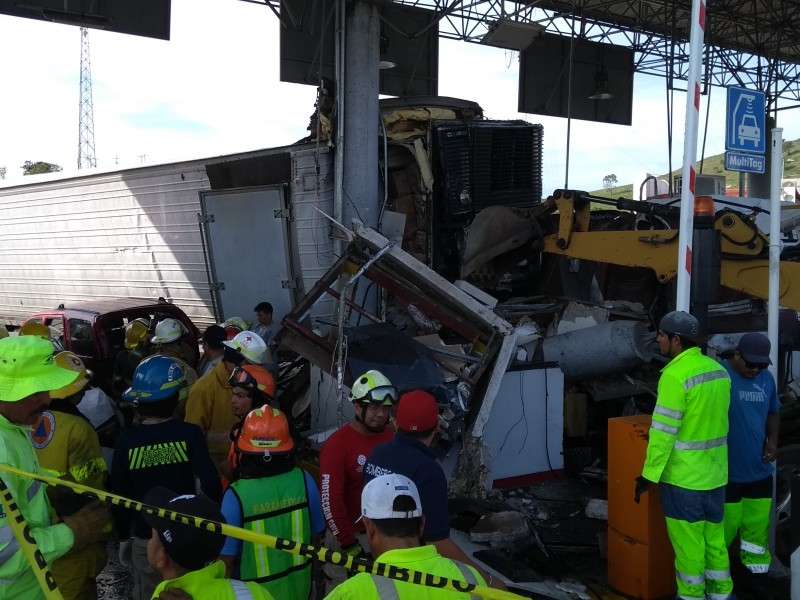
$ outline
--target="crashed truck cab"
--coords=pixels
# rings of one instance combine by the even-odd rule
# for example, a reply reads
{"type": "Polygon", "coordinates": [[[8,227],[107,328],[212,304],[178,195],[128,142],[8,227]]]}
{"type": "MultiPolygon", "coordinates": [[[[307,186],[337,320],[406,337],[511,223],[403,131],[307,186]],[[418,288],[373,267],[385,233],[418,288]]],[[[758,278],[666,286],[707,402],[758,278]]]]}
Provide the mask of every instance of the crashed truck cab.
{"type": "Polygon", "coordinates": [[[352,418],[352,408],[346,397],[353,378],[369,369],[380,369],[401,393],[424,388],[438,399],[443,436],[438,446],[453,494],[465,496],[484,495],[494,486],[513,484],[519,478],[562,469],[561,445],[563,377],[556,365],[512,364],[517,352],[517,334],[510,324],[493,312],[493,308],[451,283],[370,228],[355,223],[353,237],[344,254],[295,309],[283,319],[280,342],[311,361],[311,442],[320,445],[332,432],[352,418]],[[336,318],[312,317],[314,306],[332,298],[337,308],[336,318]],[[530,403],[522,397],[547,389],[548,401],[538,396],[530,403]],[[374,313],[363,307],[371,304],[377,307],[374,313]],[[523,401],[530,404],[527,415],[523,401]]]}

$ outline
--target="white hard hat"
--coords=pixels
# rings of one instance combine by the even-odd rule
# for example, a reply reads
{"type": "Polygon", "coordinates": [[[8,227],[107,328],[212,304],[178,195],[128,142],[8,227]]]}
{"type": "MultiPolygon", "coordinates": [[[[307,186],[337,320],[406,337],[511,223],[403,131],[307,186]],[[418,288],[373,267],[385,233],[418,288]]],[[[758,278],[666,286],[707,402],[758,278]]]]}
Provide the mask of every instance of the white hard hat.
{"type": "Polygon", "coordinates": [[[224,345],[240,353],[246,360],[252,364],[264,364],[266,358],[267,346],[261,337],[257,334],[251,331],[243,331],[229,341],[223,341],[224,345]]]}
{"type": "Polygon", "coordinates": [[[160,344],[172,342],[177,340],[183,335],[183,328],[180,322],[175,319],[167,318],[157,324],[155,328],[155,334],[151,341],[155,344],[160,344]]]}

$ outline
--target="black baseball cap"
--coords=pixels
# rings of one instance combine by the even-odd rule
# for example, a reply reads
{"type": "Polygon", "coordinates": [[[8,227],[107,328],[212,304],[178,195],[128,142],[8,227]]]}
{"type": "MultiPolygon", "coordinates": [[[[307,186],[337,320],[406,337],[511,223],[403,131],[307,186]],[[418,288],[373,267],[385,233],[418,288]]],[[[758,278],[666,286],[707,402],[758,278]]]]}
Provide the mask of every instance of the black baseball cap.
{"type": "Polygon", "coordinates": [[[205,342],[214,347],[222,347],[222,342],[227,340],[227,334],[224,328],[218,325],[210,325],[202,334],[201,341],[205,342]]]}
{"type": "MultiPolygon", "coordinates": [[[[199,570],[217,560],[225,541],[225,536],[212,530],[148,514],[145,512],[143,516],[148,525],[157,531],[159,538],[167,553],[173,561],[185,569],[192,571],[199,570]]],[[[149,491],[143,499],[145,504],[175,512],[197,517],[207,522],[226,523],[218,506],[210,500],[193,495],[179,495],[161,485],[149,491]]],[[[209,527],[213,527],[210,523],[205,523],[209,527]]]]}

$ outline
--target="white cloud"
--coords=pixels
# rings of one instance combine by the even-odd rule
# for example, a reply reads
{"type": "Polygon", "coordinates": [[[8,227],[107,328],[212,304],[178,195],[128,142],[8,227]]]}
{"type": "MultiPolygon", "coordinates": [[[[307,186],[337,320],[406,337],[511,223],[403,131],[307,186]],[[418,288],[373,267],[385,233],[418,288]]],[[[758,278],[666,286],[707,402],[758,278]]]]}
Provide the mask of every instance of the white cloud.
{"type": "MultiPolygon", "coordinates": [[[[215,155],[289,144],[304,136],[315,99],[315,88],[279,82],[278,56],[279,21],[266,6],[235,0],[173,0],[170,42],[90,30],[97,165],[139,164],[143,155],[148,162],[215,155]]],[[[0,54],[5,58],[0,78],[0,165],[8,166],[8,176],[19,175],[18,167],[26,160],[47,160],[72,170],[77,162],[80,35],[78,28],[0,15],[0,54]]],[[[573,188],[598,189],[604,176],[614,172],[622,183],[646,171],[658,174],[668,171],[666,98],[663,79],[637,76],[632,127],[571,121],[569,184],[573,188]]],[[[522,119],[544,125],[544,192],[565,186],[567,120],[517,113],[518,60],[515,52],[447,40],[440,40],[440,94],[477,101],[492,119],[522,119]]],[[[724,89],[713,88],[706,155],[723,152],[724,89]]],[[[673,168],[681,166],[685,94],[674,93],[673,168]]],[[[800,138],[800,117],[787,110],[780,115],[785,139],[800,138]]]]}

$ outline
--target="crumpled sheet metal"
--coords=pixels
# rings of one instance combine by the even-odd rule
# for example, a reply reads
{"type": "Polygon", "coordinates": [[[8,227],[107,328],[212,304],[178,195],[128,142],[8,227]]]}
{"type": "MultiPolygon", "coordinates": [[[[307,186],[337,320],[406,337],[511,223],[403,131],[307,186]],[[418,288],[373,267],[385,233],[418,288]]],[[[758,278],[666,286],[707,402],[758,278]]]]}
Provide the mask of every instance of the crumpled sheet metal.
{"type": "Polygon", "coordinates": [[[405,109],[383,114],[384,124],[386,128],[388,139],[397,141],[419,136],[426,135],[432,120],[453,120],[458,118],[454,110],[434,107],[420,108],[405,109]]]}
{"type": "MultiPolygon", "coordinates": [[[[514,356],[516,345],[516,333],[511,324],[495,314],[491,308],[481,303],[397,247],[392,247],[381,260],[393,262],[393,266],[406,277],[418,277],[424,281],[430,293],[467,315],[475,327],[481,327],[503,337],[491,367],[484,373],[485,389],[481,398],[470,398],[471,411],[477,410],[471,425],[464,435],[463,446],[450,481],[450,494],[454,496],[475,497],[485,497],[491,489],[492,483],[486,461],[490,453],[481,439],[504,375],[514,356]]],[[[388,241],[376,231],[359,223],[354,223],[355,237],[374,250],[384,247],[388,241]]]]}

